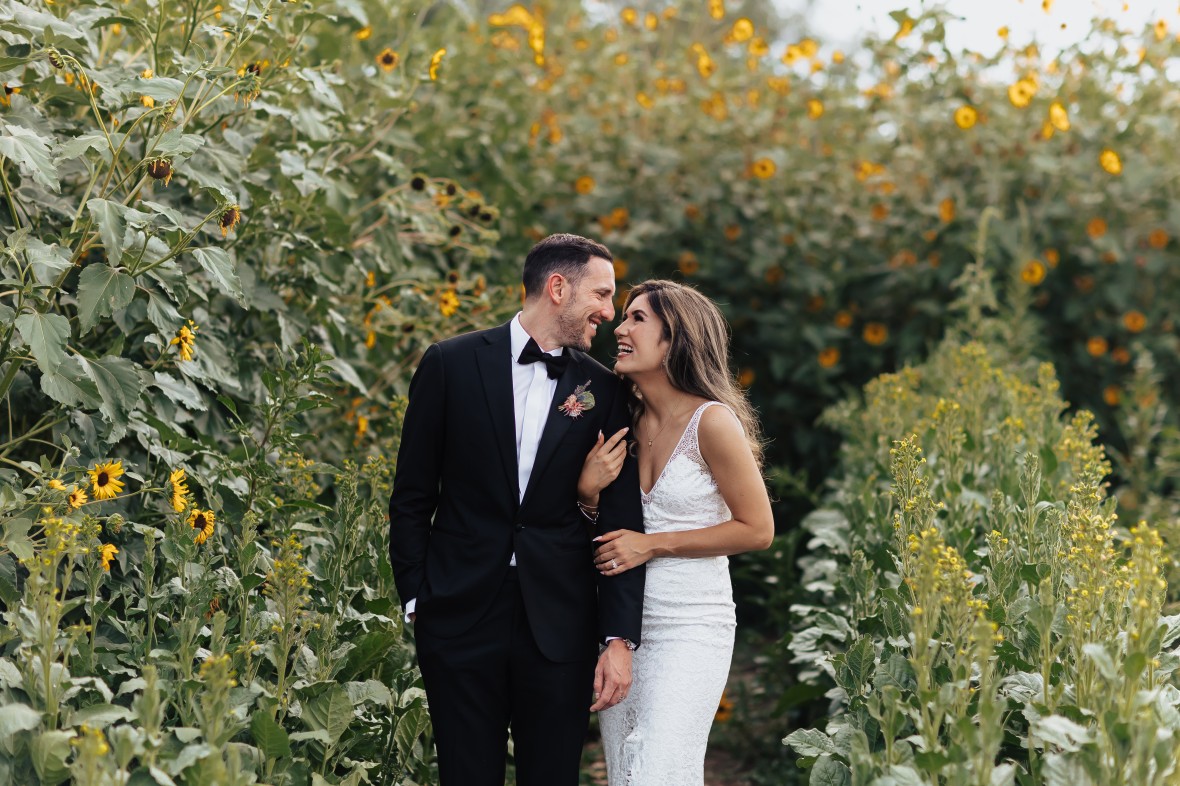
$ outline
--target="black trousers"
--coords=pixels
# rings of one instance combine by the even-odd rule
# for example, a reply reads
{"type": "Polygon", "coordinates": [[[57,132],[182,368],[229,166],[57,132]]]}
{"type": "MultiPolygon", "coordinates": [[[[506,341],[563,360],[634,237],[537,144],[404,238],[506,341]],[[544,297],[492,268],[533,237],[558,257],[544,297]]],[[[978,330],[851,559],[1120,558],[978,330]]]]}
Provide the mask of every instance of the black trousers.
{"type": "Polygon", "coordinates": [[[429,703],[439,762],[440,786],[504,786],[508,734],[511,728],[518,786],[578,786],[582,748],[588,728],[596,653],[590,650],[583,661],[557,664],[541,655],[530,629],[514,567],[509,573],[487,615],[469,631],[456,638],[418,640],[420,667],[429,703]]]}

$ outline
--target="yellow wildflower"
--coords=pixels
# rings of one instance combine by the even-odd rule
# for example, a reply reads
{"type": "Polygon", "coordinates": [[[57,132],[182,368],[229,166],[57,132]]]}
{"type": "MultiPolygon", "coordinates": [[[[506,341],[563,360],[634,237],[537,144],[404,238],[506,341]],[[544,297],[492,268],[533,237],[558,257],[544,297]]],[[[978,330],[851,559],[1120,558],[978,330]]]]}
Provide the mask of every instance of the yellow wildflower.
{"type": "Polygon", "coordinates": [[[170,345],[178,345],[178,354],[182,361],[192,361],[194,357],[194,353],[196,332],[199,328],[192,320],[188,320],[187,324],[180,327],[177,332],[176,336],[171,339],[170,345]]]}
{"type": "Polygon", "coordinates": [[[1123,168],[1122,162],[1119,154],[1110,148],[1106,148],[1101,153],[1099,157],[1099,161],[1102,168],[1108,173],[1112,175],[1120,175],[1123,168]]]}
{"type": "Polygon", "coordinates": [[[429,67],[429,76],[432,81],[437,79],[439,68],[443,58],[448,51],[444,48],[439,48],[434,54],[431,59],[429,67]]]}
{"type": "Polygon", "coordinates": [[[87,493],[84,488],[79,488],[75,487],[70,492],[68,498],[68,503],[72,509],[78,509],[88,501],[87,493]]]}
{"type": "Polygon", "coordinates": [[[119,549],[112,544],[102,544],[100,548],[100,557],[103,570],[109,572],[111,563],[115,555],[119,553],[119,549]]]}

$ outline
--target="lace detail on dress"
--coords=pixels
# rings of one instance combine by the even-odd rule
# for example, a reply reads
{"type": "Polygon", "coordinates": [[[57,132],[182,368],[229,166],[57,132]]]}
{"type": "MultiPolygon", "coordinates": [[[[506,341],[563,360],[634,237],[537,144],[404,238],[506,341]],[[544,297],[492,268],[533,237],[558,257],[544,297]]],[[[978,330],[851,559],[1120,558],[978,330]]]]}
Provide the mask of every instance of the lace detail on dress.
{"type": "MultiPolygon", "coordinates": [[[[632,690],[625,701],[599,714],[611,786],[703,786],[703,765],[708,736],[727,677],[732,653],[735,621],[727,558],[662,558],[648,562],[643,614],[642,645],[634,654],[632,690]]],[[[642,493],[645,531],[654,532],[681,531],[712,526],[733,518],[700,452],[697,428],[705,409],[720,402],[707,402],[697,409],[650,493],[642,493]]]]}

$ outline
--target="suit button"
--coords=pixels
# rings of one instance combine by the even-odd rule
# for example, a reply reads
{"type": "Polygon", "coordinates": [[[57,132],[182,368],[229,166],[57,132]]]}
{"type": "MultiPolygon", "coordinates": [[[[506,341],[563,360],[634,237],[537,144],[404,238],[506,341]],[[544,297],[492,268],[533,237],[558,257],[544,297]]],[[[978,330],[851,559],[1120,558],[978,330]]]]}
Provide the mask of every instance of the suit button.
{"type": "Polygon", "coordinates": [[[521,523],[517,523],[515,526],[515,531],[519,532],[523,530],[525,527],[525,525],[521,523]]]}

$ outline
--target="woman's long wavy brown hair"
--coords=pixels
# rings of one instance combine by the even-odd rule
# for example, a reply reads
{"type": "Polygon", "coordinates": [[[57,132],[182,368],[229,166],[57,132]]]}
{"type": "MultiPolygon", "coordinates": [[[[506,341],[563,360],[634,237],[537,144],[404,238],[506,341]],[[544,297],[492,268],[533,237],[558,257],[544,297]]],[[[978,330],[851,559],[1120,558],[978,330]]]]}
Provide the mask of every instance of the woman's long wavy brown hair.
{"type": "MultiPolygon", "coordinates": [[[[638,296],[646,295],[649,308],[663,322],[663,337],[670,343],[664,365],[673,386],[682,392],[723,403],[731,409],[742,425],[757,463],[761,468],[763,460],[763,439],[760,425],[755,412],[731,370],[729,326],[714,303],[695,289],[670,280],[648,280],[629,290],[624,308],[624,313],[638,296]]],[[[633,422],[637,422],[644,409],[642,400],[637,394],[633,422]]]]}

